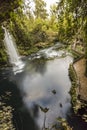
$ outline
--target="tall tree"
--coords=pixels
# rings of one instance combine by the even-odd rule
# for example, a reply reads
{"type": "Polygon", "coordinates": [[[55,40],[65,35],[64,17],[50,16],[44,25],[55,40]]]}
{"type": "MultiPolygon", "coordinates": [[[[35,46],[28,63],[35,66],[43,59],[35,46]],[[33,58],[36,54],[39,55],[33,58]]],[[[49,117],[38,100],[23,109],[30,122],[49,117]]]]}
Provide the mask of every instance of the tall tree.
{"type": "Polygon", "coordinates": [[[49,22],[50,27],[54,30],[52,31],[57,31],[58,30],[57,25],[58,27],[57,23],[58,25],[58,19],[57,8],[57,4],[54,4],[50,6],[50,24],[49,22]]]}
{"type": "Polygon", "coordinates": [[[47,13],[46,6],[46,2],[45,4],[44,0],[34,0],[35,6],[34,14],[36,18],[39,18],[46,19],[48,15],[47,13]]]}
{"type": "Polygon", "coordinates": [[[25,0],[24,5],[24,9],[23,7],[24,14],[28,17],[26,18],[30,18],[28,19],[32,21],[34,20],[33,11],[32,4],[33,6],[33,1],[31,0],[25,0]]]}
{"type": "Polygon", "coordinates": [[[57,21],[58,17],[57,10],[57,4],[54,4],[50,6],[50,16],[53,20],[54,18],[54,21],[57,21]]]}

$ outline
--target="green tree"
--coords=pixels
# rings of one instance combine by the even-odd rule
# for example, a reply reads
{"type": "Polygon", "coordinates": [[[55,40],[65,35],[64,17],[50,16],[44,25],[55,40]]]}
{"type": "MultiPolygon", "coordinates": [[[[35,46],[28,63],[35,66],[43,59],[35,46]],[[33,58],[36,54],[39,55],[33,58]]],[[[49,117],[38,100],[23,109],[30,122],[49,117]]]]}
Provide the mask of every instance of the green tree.
{"type": "Polygon", "coordinates": [[[4,31],[3,31],[2,27],[1,27],[3,22],[6,23],[8,22],[11,17],[11,13],[13,13],[15,8],[15,10],[20,6],[21,6],[23,1],[21,0],[13,0],[15,1],[11,0],[0,0],[0,62],[2,65],[7,63],[7,57],[5,49],[3,42],[4,35],[4,31]]]}
{"type": "Polygon", "coordinates": [[[58,24],[58,19],[57,8],[57,4],[54,4],[50,6],[50,23],[49,23],[51,28],[52,28],[53,31],[57,31],[58,30],[57,26],[58,26],[57,22],[58,24]]]}
{"type": "Polygon", "coordinates": [[[33,1],[31,0],[25,0],[24,5],[24,9],[23,7],[24,12],[27,17],[27,19],[28,17],[30,21],[31,19],[31,23],[34,19],[33,12],[33,8],[32,7],[33,1]]]}
{"type": "MultiPolygon", "coordinates": [[[[57,7],[58,17],[58,36],[59,40],[61,40],[63,42],[69,42],[70,44],[75,45],[75,49],[77,44],[77,48],[79,44],[83,49],[82,50],[86,57],[87,59],[87,0],[60,0],[58,3],[57,7]]],[[[86,73],[87,71],[87,66],[86,68],[86,73]]]]}
{"type": "Polygon", "coordinates": [[[17,8],[20,6],[21,6],[22,2],[22,0],[13,0],[15,1],[11,0],[6,1],[8,0],[0,0],[0,23],[6,20],[6,22],[9,17],[10,19],[10,13],[15,11],[13,10],[17,8]]]}
{"type": "Polygon", "coordinates": [[[48,15],[47,13],[46,6],[46,2],[45,4],[44,0],[34,0],[35,6],[34,14],[36,18],[40,18],[39,17],[43,19],[46,19],[48,15]]]}

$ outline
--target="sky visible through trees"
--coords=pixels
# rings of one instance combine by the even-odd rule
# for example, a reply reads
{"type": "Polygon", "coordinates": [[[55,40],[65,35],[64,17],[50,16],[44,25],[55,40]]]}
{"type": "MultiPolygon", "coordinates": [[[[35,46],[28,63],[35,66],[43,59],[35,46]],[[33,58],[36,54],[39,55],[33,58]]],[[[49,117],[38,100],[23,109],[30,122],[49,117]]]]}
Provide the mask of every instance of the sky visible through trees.
{"type": "Polygon", "coordinates": [[[55,3],[59,1],[60,0],[43,0],[46,2],[47,6],[47,11],[51,10],[50,9],[50,6],[55,3]]]}
{"type": "MultiPolygon", "coordinates": [[[[45,3],[46,1],[46,8],[49,13],[50,11],[50,6],[56,3],[57,2],[59,2],[59,0],[44,0],[45,3]]],[[[26,1],[26,5],[29,1],[29,0],[24,0],[26,1]]],[[[34,6],[33,2],[31,5],[34,7],[34,6]]]]}

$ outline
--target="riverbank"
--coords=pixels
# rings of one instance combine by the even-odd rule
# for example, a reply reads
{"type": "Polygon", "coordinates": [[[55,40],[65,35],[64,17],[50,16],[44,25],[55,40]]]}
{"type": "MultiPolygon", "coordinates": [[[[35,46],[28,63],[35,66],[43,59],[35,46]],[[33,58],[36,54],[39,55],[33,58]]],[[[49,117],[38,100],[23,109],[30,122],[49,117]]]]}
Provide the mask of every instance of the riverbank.
{"type": "Polygon", "coordinates": [[[76,71],[79,81],[79,85],[80,83],[78,90],[78,94],[80,99],[86,101],[87,101],[87,77],[85,75],[86,61],[86,60],[87,59],[83,58],[78,61],[74,63],[74,67],[76,71]]]}
{"type": "Polygon", "coordinates": [[[71,96],[71,100],[74,112],[76,115],[81,117],[84,121],[85,122],[87,122],[87,77],[85,76],[86,60],[85,58],[80,58],[78,61],[77,59],[75,63],[74,61],[74,63],[70,65],[69,69],[69,73],[71,81],[72,86],[70,92],[71,96]]]}

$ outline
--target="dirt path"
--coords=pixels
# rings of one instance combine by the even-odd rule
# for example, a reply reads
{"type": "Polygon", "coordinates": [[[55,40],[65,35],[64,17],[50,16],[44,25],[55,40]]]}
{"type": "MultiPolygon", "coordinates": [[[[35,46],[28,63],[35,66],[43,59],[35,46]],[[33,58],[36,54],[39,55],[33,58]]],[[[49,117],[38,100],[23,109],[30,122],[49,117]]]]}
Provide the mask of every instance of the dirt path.
{"type": "Polygon", "coordinates": [[[81,59],[75,63],[74,62],[74,67],[76,71],[80,84],[79,90],[79,94],[81,97],[80,98],[87,101],[87,77],[84,75],[85,71],[85,65],[86,61],[85,58],[83,58],[81,59]]]}

